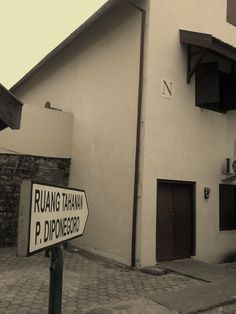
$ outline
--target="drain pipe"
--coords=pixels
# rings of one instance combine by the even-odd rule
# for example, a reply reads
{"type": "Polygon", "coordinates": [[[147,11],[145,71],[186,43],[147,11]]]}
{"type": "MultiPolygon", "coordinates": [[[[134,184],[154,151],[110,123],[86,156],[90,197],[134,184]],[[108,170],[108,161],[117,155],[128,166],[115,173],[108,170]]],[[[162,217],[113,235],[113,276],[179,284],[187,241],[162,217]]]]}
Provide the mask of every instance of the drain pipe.
{"type": "Polygon", "coordinates": [[[141,11],[142,15],[141,35],[140,54],[139,77],[138,105],[137,116],[137,120],[136,143],[136,147],[135,168],[134,189],[133,206],[132,229],[132,235],[131,258],[131,267],[136,267],[136,248],[137,226],[138,197],[139,175],[140,151],[140,146],[141,124],[141,111],[142,107],[143,87],[143,82],[144,60],[144,42],[145,36],[146,18],[146,14],[145,10],[141,9],[142,8],[136,6],[134,3],[130,2],[131,5],[140,11],[141,11]]]}

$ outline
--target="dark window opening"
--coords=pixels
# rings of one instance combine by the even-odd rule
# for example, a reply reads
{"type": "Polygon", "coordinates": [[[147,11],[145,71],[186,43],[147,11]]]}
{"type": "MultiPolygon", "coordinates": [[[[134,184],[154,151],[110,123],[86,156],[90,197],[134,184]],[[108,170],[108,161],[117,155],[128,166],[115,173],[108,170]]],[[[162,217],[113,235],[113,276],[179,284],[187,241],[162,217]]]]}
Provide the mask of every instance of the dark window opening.
{"type": "Polygon", "coordinates": [[[227,0],[227,22],[235,26],[236,26],[236,0],[227,0]]]}
{"type": "Polygon", "coordinates": [[[199,65],[196,71],[196,78],[195,82],[196,86],[196,91],[195,95],[196,99],[196,105],[203,108],[219,112],[225,113],[230,110],[236,109],[236,72],[230,72],[228,73],[220,70],[218,62],[211,62],[209,63],[203,63],[199,65]]]}
{"type": "Polygon", "coordinates": [[[220,184],[219,189],[219,198],[220,226],[220,230],[231,230],[236,229],[236,186],[234,185],[220,184]]]}

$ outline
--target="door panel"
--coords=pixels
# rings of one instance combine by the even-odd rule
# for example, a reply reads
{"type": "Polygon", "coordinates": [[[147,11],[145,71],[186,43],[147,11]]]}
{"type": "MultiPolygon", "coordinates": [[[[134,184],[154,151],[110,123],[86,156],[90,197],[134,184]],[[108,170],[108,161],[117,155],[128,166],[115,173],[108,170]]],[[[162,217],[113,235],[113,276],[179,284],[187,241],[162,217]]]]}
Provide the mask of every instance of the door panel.
{"type": "Polygon", "coordinates": [[[173,260],[177,259],[188,258],[192,255],[193,241],[193,184],[173,183],[158,183],[157,206],[157,260],[160,261],[173,260]]]}
{"type": "Polygon", "coordinates": [[[161,253],[159,260],[160,261],[168,260],[172,259],[173,253],[173,235],[172,212],[172,200],[170,196],[172,193],[172,187],[167,185],[160,185],[158,189],[158,206],[159,210],[157,212],[158,229],[157,232],[157,251],[161,253]]]}
{"type": "Polygon", "coordinates": [[[191,256],[192,246],[192,187],[187,185],[173,185],[173,209],[174,213],[173,228],[173,236],[174,254],[173,258],[176,259],[188,258],[191,256]]]}

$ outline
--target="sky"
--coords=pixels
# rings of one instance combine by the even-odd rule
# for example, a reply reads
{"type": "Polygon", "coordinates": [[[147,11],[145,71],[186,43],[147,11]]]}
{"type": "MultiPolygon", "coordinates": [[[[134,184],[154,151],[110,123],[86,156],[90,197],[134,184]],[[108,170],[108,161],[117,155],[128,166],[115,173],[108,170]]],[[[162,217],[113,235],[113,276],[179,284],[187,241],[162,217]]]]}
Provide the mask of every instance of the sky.
{"type": "Polygon", "coordinates": [[[0,0],[0,38],[1,42],[0,49],[0,83],[7,88],[11,87],[45,56],[69,35],[83,22],[97,10],[101,6],[107,1],[105,0],[0,0]]]}

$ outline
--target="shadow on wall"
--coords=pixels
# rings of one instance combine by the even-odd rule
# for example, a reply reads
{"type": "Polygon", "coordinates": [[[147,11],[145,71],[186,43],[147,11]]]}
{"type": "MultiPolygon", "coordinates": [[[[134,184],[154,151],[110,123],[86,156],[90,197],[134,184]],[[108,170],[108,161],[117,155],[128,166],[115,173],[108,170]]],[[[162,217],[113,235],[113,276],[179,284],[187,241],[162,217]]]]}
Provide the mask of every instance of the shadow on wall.
{"type": "Polygon", "coordinates": [[[22,180],[27,179],[35,180],[67,186],[69,181],[69,175],[71,159],[63,158],[54,158],[25,155],[11,154],[0,154],[0,246],[15,245],[17,238],[17,233],[18,215],[20,195],[20,188],[22,180]]]}
{"type": "Polygon", "coordinates": [[[222,258],[221,263],[227,263],[236,261],[236,248],[235,251],[233,251],[228,253],[222,258]]]}

